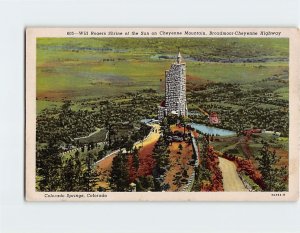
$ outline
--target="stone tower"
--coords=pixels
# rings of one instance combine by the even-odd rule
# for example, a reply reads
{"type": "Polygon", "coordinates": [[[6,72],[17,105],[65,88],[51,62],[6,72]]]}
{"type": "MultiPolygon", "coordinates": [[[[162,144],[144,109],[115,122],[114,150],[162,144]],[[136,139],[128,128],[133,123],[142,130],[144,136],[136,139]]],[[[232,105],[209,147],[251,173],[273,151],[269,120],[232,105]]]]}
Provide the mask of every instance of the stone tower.
{"type": "Polygon", "coordinates": [[[163,101],[159,107],[158,118],[161,121],[165,115],[170,114],[174,114],[183,116],[187,116],[186,90],[186,64],[182,62],[182,58],[180,52],[179,52],[177,56],[176,61],[171,65],[170,69],[165,71],[165,101],[163,101]]]}

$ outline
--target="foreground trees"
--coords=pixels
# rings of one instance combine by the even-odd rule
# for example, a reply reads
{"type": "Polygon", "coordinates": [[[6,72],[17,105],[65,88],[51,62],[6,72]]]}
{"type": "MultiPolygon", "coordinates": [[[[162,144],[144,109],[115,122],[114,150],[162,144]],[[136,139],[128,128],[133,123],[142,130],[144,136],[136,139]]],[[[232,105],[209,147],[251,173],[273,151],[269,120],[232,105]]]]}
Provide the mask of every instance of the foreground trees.
{"type": "Polygon", "coordinates": [[[193,187],[195,191],[199,191],[205,184],[211,181],[211,173],[208,168],[208,156],[209,142],[208,137],[203,136],[201,142],[202,144],[200,154],[201,159],[200,162],[199,166],[195,169],[195,180],[194,187],[193,187]]]}
{"type": "Polygon", "coordinates": [[[58,151],[58,146],[52,143],[50,143],[50,145],[44,149],[41,150],[37,152],[36,165],[37,169],[38,181],[37,187],[36,187],[38,191],[60,191],[62,188],[61,179],[60,181],[61,175],[62,161],[58,151]]]}
{"type": "Polygon", "coordinates": [[[268,143],[264,142],[262,149],[260,151],[260,155],[257,160],[259,162],[259,166],[258,168],[260,171],[262,175],[265,187],[264,186],[264,191],[283,191],[287,190],[287,182],[286,182],[288,174],[287,169],[286,167],[279,167],[281,168],[276,167],[276,165],[279,161],[280,159],[276,154],[275,150],[271,151],[268,143]]]}
{"type": "Polygon", "coordinates": [[[75,154],[75,157],[65,158],[58,153],[58,148],[54,143],[46,148],[38,151],[37,156],[37,184],[36,189],[39,191],[86,191],[86,192],[95,191],[99,175],[96,171],[94,165],[96,159],[93,154],[89,153],[88,154],[85,161],[79,158],[79,154],[78,150],[75,154]]]}
{"type": "Polygon", "coordinates": [[[112,164],[112,168],[110,180],[111,187],[113,191],[121,192],[124,191],[128,191],[129,185],[130,183],[128,169],[128,159],[127,154],[124,154],[120,151],[118,155],[115,157],[114,158],[112,164]]]}

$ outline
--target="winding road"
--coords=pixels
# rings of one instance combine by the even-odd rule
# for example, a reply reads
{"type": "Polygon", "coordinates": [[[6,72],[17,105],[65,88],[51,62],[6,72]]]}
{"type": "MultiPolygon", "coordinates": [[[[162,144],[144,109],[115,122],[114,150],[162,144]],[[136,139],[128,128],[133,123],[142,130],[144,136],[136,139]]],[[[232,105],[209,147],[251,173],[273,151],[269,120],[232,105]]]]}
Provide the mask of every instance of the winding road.
{"type": "MultiPolygon", "coordinates": [[[[238,175],[235,163],[226,159],[219,157],[219,166],[222,172],[223,178],[223,183],[224,191],[229,192],[247,192],[249,191],[245,188],[243,183],[238,175]]],[[[139,148],[146,146],[156,141],[157,141],[160,136],[160,125],[158,124],[151,124],[152,128],[150,133],[148,135],[143,141],[139,141],[134,144],[134,147],[139,148]]],[[[111,168],[113,158],[118,154],[119,150],[116,150],[111,153],[102,159],[96,162],[99,171],[100,170],[109,171],[111,168]]]]}
{"type": "Polygon", "coordinates": [[[151,130],[147,137],[144,140],[136,142],[134,145],[134,147],[136,147],[138,149],[142,147],[157,141],[159,139],[160,135],[160,125],[158,124],[151,124],[152,129],[151,130]]]}
{"type": "MultiPolygon", "coordinates": [[[[102,181],[100,182],[102,187],[108,188],[109,184],[105,181],[110,176],[110,172],[112,165],[113,158],[117,156],[119,152],[119,150],[115,150],[100,160],[96,162],[97,169],[100,173],[101,172],[106,174],[102,174],[102,181]]],[[[160,135],[160,125],[158,124],[151,124],[152,129],[151,130],[147,137],[142,140],[135,143],[133,147],[139,148],[144,147],[155,142],[159,139],[160,135]]],[[[126,151],[124,147],[121,151],[126,151]]]]}
{"type": "Polygon", "coordinates": [[[223,178],[223,183],[224,191],[229,192],[248,192],[240,178],[236,170],[236,166],[234,162],[228,160],[221,157],[219,157],[219,166],[222,172],[223,178]]]}

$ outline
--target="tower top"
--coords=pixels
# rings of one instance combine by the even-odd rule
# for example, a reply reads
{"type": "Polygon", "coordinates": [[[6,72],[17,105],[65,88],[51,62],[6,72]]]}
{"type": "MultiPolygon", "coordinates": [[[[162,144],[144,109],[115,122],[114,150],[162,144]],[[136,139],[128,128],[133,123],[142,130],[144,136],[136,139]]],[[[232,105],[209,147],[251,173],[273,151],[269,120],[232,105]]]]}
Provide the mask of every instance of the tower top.
{"type": "Polygon", "coordinates": [[[178,51],[177,60],[177,64],[180,64],[181,63],[181,59],[182,57],[180,51],[178,51]]]}

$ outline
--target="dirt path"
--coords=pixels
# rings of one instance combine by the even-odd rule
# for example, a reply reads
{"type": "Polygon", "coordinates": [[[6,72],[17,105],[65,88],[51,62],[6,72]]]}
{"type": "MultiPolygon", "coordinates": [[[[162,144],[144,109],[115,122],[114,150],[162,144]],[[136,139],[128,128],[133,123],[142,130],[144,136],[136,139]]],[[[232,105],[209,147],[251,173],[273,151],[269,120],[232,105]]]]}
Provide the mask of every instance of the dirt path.
{"type": "Polygon", "coordinates": [[[144,140],[145,141],[139,141],[134,144],[134,148],[135,146],[138,150],[138,148],[146,146],[152,143],[157,141],[159,139],[160,135],[160,125],[158,124],[153,124],[151,125],[152,127],[151,132],[149,134],[144,140]]]}
{"type": "Polygon", "coordinates": [[[231,191],[246,192],[248,191],[244,186],[241,180],[238,175],[238,174],[236,170],[236,166],[233,162],[223,158],[219,157],[219,166],[222,172],[223,178],[223,183],[224,191],[231,191]]]}

